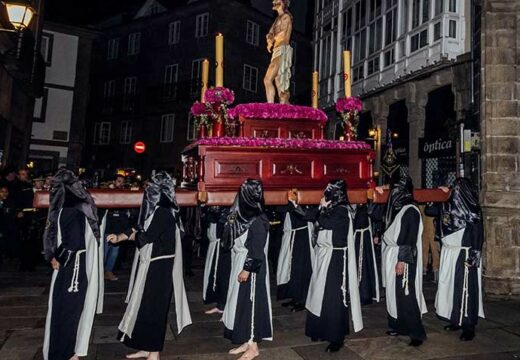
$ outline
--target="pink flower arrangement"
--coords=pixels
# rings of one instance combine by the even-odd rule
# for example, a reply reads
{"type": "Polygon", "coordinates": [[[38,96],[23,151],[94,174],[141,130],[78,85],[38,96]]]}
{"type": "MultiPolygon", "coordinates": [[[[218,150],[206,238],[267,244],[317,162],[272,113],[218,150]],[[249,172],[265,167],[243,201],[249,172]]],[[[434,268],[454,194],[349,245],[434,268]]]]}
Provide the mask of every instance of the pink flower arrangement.
{"type": "Polygon", "coordinates": [[[190,110],[191,114],[194,116],[195,120],[195,126],[199,131],[201,127],[203,125],[206,127],[211,127],[210,121],[209,120],[212,114],[211,110],[205,103],[201,103],[197,101],[192,106],[190,110]]]}
{"type": "Polygon", "coordinates": [[[235,124],[230,121],[228,106],[234,102],[235,98],[234,92],[232,90],[222,87],[216,87],[207,90],[204,97],[205,101],[204,103],[196,102],[191,106],[191,114],[195,117],[197,129],[201,129],[203,125],[207,130],[212,129],[215,131],[214,123],[218,123],[218,129],[217,134],[220,130],[220,124],[224,123],[227,128],[234,128],[235,124]]]}
{"type": "Polygon", "coordinates": [[[221,137],[217,138],[207,138],[201,139],[194,143],[193,146],[198,145],[223,146],[252,147],[278,148],[285,149],[329,149],[333,150],[342,149],[371,149],[370,145],[361,141],[353,141],[347,142],[330,140],[308,139],[265,138],[231,137],[221,137]]]}
{"type": "Polygon", "coordinates": [[[357,97],[351,96],[352,97],[338,99],[337,103],[336,104],[336,111],[340,113],[349,112],[355,112],[359,113],[363,108],[363,104],[361,100],[357,97]]]}
{"type": "Polygon", "coordinates": [[[197,101],[192,105],[191,110],[190,109],[192,115],[197,117],[198,116],[208,115],[208,111],[205,104],[197,101]]]}
{"type": "Polygon", "coordinates": [[[344,133],[348,140],[357,138],[357,127],[359,123],[359,113],[363,108],[363,103],[359,98],[351,96],[351,97],[337,99],[336,108],[337,112],[341,114],[340,115],[343,121],[343,125],[344,133]]]}
{"type": "Polygon", "coordinates": [[[263,119],[298,119],[313,120],[323,122],[327,122],[327,116],[323,111],[310,107],[285,104],[257,103],[251,103],[247,104],[241,104],[231,109],[229,115],[234,118],[238,118],[240,115],[246,118],[263,119]]]}
{"type": "Polygon", "coordinates": [[[233,91],[227,88],[223,87],[216,87],[207,90],[204,98],[205,102],[217,107],[221,105],[221,104],[230,105],[235,101],[235,96],[233,91]]]}

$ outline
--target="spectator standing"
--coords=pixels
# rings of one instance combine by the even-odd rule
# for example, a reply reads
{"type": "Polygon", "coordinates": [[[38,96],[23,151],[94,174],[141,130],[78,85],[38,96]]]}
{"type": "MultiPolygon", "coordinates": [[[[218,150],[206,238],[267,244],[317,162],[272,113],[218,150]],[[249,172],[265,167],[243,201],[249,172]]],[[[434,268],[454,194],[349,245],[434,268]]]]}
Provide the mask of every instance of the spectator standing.
{"type": "Polygon", "coordinates": [[[5,185],[0,185],[0,262],[3,255],[9,258],[13,258],[15,254],[15,236],[16,232],[15,215],[15,211],[12,200],[9,196],[9,188],[5,185]]]}
{"type": "Polygon", "coordinates": [[[12,189],[12,194],[16,210],[16,219],[18,234],[18,242],[17,246],[21,263],[20,268],[21,271],[33,271],[37,262],[40,250],[39,241],[34,235],[33,212],[33,204],[34,192],[30,174],[28,169],[22,168],[17,173],[16,179],[13,184],[12,189]]]}
{"type": "MultiPolygon", "coordinates": [[[[126,209],[109,209],[105,211],[106,221],[106,227],[105,234],[120,234],[127,230],[130,226],[130,210],[126,209]]],[[[105,241],[105,260],[104,258],[105,279],[111,281],[115,281],[119,278],[113,273],[119,252],[119,244],[112,244],[105,241]]],[[[125,184],[125,177],[121,175],[117,175],[113,182],[108,187],[112,189],[123,189],[125,184]]]]}

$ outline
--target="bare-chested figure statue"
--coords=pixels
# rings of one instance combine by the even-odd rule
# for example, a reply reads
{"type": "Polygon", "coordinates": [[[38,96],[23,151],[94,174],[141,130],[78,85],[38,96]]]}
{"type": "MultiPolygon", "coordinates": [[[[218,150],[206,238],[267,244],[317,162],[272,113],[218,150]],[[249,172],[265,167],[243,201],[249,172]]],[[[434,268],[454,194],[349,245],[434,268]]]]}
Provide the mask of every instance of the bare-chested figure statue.
{"type": "Polygon", "coordinates": [[[289,103],[290,96],[291,72],[293,54],[293,50],[290,44],[293,22],[292,16],[289,11],[290,0],[273,0],[273,10],[277,12],[278,16],[275,21],[266,37],[267,39],[267,51],[272,54],[271,62],[264,79],[264,83],[266,91],[267,103],[274,103],[276,94],[278,92],[279,101],[283,104],[289,103]]]}

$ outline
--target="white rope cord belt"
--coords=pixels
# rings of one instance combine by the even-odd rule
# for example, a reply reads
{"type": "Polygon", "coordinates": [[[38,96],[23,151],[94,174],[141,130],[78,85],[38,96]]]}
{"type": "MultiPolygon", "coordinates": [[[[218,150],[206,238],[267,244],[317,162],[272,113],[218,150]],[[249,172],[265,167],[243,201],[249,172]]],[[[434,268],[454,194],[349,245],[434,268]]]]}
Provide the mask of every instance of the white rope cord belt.
{"type": "Polygon", "coordinates": [[[80,256],[82,253],[86,253],[85,249],[76,252],[72,278],[71,279],[71,283],[68,289],[68,292],[71,293],[73,292],[76,293],[79,291],[79,281],[80,261],[80,256]]]}
{"type": "Polygon", "coordinates": [[[343,279],[341,288],[343,297],[343,303],[345,307],[348,307],[347,298],[346,293],[347,295],[347,253],[348,247],[333,247],[332,250],[337,251],[342,251],[343,253],[343,268],[342,275],[343,279]]]}
{"type": "Polygon", "coordinates": [[[304,226],[299,228],[293,229],[291,229],[290,248],[289,252],[291,255],[289,260],[288,258],[289,263],[288,264],[288,268],[289,276],[290,276],[292,268],[292,256],[296,232],[301,230],[308,229],[308,226],[304,226]]]}
{"type": "Polygon", "coordinates": [[[214,261],[215,263],[214,268],[213,285],[212,289],[214,293],[216,289],[217,279],[217,274],[218,264],[220,252],[220,241],[219,238],[216,242],[216,253],[214,261]]]}
{"type": "Polygon", "coordinates": [[[463,286],[462,295],[461,308],[460,313],[459,326],[462,326],[463,318],[468,316],[468,311],[469,289],[469,268],[465,263],[469,257],[469,253],[470,247],[461,247],[461,250],[464,250],[465,254],[464,263],[464,273],[463,286]]]}
{"type": "Polygon", "coordinates": [[[359,229],[355,231],[355,237],[359,232],[360,236],[360,244],[358,262],[358,283],[361,283],[362,279],[363,262],[364,244],[364,234],[365,232],[370,230],[370,226],[363,229],[359,229]]]}
{"type": "Polygon", "coordinates": [[[251,329],[251,333],[249,341],[251,344],[254,340],[254,333],[255,327],[254,329],[255,313],[255,306],[256,300],[255,302],[256,286],[256,273],[251,273],[251,282],[250,297],[250,301],[252,302],[251,329]]]}
{"type": "Polygon", "coordinates": [[[405,263],[404,268],[402,284],[402,287],[405,288],[405,296],[408,296],[409,294],[409,264],[407,263],[405,263]]]}

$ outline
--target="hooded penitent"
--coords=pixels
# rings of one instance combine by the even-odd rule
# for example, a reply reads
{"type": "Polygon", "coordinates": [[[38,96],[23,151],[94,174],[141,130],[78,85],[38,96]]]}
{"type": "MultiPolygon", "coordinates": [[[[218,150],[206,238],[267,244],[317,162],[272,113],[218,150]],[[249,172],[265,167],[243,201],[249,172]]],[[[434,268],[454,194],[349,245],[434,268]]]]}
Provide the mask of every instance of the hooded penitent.
{"type": "Polygon", "coordinates": [[[332,180],[327,186],[324,192],[324,196],[326,201],[330,201],[330,205],[326,208],[331,209],[339,205],[348,205],[347,185],[344,180],[332,180]]]}
{"type": "Polygon", "coordinates": [[[177,219],[176,213],[179,209],[175,195],[175,181],[167,172],[159,172],[151,178],[145,190],[140,212],[138,224],[139,230],[143,230],[146,221],[153,213],[157,205],[171,210],[175,218],[177,219]]]}
{"type": "Polygon", "coordinates": [[[466,227],[467,223],[476,224],[481,222],[481,209],[479,204],[479,200],[477,192],[469,179],[463,178],[459,178],[455,180],[449,201],[443,205],[442,212],[442,231],[443,235],[447,235],[466,227]]]}
{"type": "MultiPolygon", "coordinates": [[[[321,209],[321,213],[329,213],[338,206],[344,206],[348,209],[349,204],[347,190],[347,183],[343,180],[333,180],[329,182],[324,192],[324,197],[326,201],[331,201],[327,207],[321,209]]],[[[312,242],[315,246],[317,239],[319,232],[322,228],[317,220],[314,225],[314,229],[312,242]]]]}
{"type": "Polygon", "coordinates": [[[413,183],[410,177],[406,176],[407,177],[403,177],[393,184],[391,186],[390,192],[387,203],[386,208],[385,222],[387,227],[391,225],[395,217],[404,206],[414,203],[413,194],[413,183]]]}
{"type": "Polygon", "coordinates": [[[247,179],[241,186],[232,206],[229,211],[228,221],[225,223],[222,239],[222,246],[230,249],[233,245],[233,241],[246,232],[257,217],[263,212],[264,205],[263,186],[260,180],[247,179]]]}
{"type": "Polygon", "coordinates": [[[60,210],[64,207],[74,207],[83,213],[87,219],[96,238],[99,242],[100,234],[96,207],[91,196],[85,189],[82,184],[72,171],[64,169],[60,169],[52,179],[50,191],[49,210],[47,224],[43,239],[44,252],[46,260],[50,261],[55,255],[57,248],[58,222],[60,210]]]}

